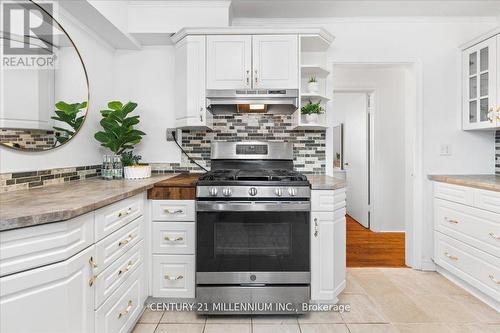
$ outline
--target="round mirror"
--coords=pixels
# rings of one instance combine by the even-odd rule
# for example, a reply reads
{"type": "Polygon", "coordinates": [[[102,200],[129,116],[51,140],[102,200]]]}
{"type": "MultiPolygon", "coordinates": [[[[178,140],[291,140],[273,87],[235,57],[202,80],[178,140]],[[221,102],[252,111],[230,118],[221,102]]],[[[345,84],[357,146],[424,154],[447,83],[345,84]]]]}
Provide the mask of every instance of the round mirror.
{"type": "Polygon", "coordinates": [[[0,27],[1,33],[0,98],[0,142],[3,146],[25,151],[43,151],[56,148],[70,141],[82,127],[87,114],[89,95],[89,87],[87,73],[79,51],[71,38],[55,18],[55,3],[36,3],[32,1],[24,0],[20,1],[2,3],[3,21],[0,27]]]}

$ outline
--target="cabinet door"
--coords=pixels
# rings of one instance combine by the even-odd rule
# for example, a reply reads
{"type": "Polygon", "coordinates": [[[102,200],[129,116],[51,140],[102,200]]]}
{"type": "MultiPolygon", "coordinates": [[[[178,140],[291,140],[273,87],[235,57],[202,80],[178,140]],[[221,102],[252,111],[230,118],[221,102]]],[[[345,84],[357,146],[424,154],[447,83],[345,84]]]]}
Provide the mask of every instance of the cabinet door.
{"type": "Polygon", "coordinates": [[[220,36],[207,36],[207,89],[242,89],[251,88],[251,67],[252,45],[251,36],[245,35],[222,35],[220,36]]]}
{"type": "Polygon", "coordinates": [[[340,209],[334,212],[311,212],[311,300],[333,301],[337,301],[337,295],[342,291],[345,286],[345,235],[346,231],[345,226],[345,209],[340,209]]]}
{"type": "Polygon", "coordinates": [[[463,129],[481,129],[494,128],[497,126],[496,119],[490,120],[489,115],[497,106],[497,86],[497,61],[496,57],[497,53],[497,37],[493,37],[468,49],[463,52],[463,129]]]}
{"type": "Polygon", "coordinates": [[[272,89],[298,89],[299,85],[298,46],[298,37],[294,35],[290,36],[282,35],[268,35],[266,36],[253,36],[253,88],[272,89]]]}
{"type": "Polygon", "coordinates": [[[187,36],[175,46],[175,57],[176,65],[175,69],[176,87],[175,105],[176,111],[176,127],[202,127],[209,126],[208,119],[208,113],[206,109],[206,91],[205,87],[206,75],[206,65],[205,61],[206,45],[206,41],[205,36],[187,36]]]}
{"type": "Polygon", "coordinates": [[[27,271],[0,278],[0,332],[44,332],[51,333],[62,332],[78,332],[85,333],[94,331],[94,288],[89,282],[93,274],[89,259],[96,254],[93,246],[62,262],[27,271]]]}

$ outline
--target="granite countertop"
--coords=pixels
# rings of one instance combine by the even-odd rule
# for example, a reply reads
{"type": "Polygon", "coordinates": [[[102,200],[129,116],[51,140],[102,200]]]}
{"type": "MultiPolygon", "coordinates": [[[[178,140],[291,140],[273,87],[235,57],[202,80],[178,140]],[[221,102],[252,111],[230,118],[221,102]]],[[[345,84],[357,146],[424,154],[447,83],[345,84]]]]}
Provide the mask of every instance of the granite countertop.
{"type": "Polygon", "coordinates": [[[0,194],[0,231],[8,230],[66,220],[78,216],[143,192],[151,188],[157,183],[173,177],[178,174],[155,175],[151,178],[140,180],[114,180],[110,181],[99,179],[95,179],[72,182],[56,185],[52,185],[36,189],[14,191],[0,194]]]}
{"type": "Polygon", "coordinates": [[[435,181],[458,185],[500,192],[500,175],[487,174],[485,175],[429,175],[429,179],[435,181]]]}
{"type": "Polygon", "coordinates": [[[320,175],[307,175],[307,178],[311,184],[312,191],[313,190],[334,190],[344,188],[346,187],[346,181],[338,178],[330,177],[332,176],[320,175]]]}

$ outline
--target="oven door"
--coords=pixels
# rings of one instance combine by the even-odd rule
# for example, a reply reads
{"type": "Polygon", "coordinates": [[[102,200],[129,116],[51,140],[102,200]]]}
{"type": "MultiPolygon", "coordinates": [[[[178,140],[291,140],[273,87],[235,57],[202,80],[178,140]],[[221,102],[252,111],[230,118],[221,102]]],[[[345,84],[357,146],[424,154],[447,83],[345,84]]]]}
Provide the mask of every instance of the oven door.
{"type": "Polygon", "coordinates": [[[310,202],[277,203],[251,202],[200,202],[197,206],[197,241],[196,272],[197,284],[216,284],[221,285],[234,284],[238,285],[279,284],[309,284],[310,277],[310,202]]]}

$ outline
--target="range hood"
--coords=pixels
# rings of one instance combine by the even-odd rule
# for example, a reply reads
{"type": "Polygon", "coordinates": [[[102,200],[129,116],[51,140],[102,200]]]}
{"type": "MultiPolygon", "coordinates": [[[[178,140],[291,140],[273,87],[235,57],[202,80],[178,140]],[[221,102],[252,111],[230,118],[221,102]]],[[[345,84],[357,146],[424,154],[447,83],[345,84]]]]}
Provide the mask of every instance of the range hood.
{"type": "Polygon", "coordinates": [[[223,107],[232,106],[236,106],[235,110],[238,112],[266,112],[269,106],[282,106],[289,109],[292,112],[296,110],[299,104],[298,99],[298,89],[268,90],[255,89],[255,90],[206,90],[207,106],[213,110],[219,106],[223,107]]]}

